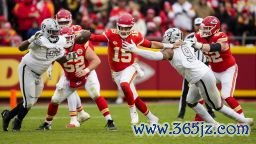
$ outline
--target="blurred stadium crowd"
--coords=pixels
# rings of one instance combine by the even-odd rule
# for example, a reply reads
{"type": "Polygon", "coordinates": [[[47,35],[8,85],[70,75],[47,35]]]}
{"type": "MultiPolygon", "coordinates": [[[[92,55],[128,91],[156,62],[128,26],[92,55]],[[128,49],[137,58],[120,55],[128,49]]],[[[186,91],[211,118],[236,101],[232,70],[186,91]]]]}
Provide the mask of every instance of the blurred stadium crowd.
{"type": "MultiPolygon", "coordinates": [[[[139,30],[148,40],[161,40],[164,31],[169,27],[177,27],[186,32],[194,31],[192,26],[194,18],[199,17],[203,18],[209,15],[214,15],[219,18],[222,24],[220,29],[229,35],[230,41],[233,45],[255,45],[256,43],[255,37],[256,33],[256,0],[0,0],[0,46],[16,46],[23,40],[28,38],[40,29],[40,24],[44,18],[54,17],[54,14],[59,10],[63,8],[71,11],[72,13],[75,24],[81,25],[84,29],[88,29],[95,33],[102,33],[107,28],[115,27],[115,20],[120,13],[127,12],[131,13],[135,20],[134,29],[139,30]]],[[[104,43],[100,43],[97,45],[105,45],[104,43]]]]}

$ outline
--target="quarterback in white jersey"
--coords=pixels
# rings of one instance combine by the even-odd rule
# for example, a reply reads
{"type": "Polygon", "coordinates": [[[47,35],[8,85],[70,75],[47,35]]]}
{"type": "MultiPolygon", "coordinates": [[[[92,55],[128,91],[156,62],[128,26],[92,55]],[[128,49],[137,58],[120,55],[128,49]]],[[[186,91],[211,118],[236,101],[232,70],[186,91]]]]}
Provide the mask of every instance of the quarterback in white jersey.
{"type": "Polygon", "coordinates": [[[3,130],[7,131],[10,120],[17,115],[13,122],[13,131],[20,131],[22,121],[30,109],[37,101],[43,89],[43,81],[41,75],[47,70],[51,63],[55,61],[64,62],[68,60],[76,57],[75,53],[70,53],[65,55],[64,45],[66,44],[66,38],[59,36],[59,26],[54,19],[49,18],[44,20],[41,25],[41,30],[34,35],[29,39],[25,41],[19,46],[19,50],[22,51],[29,49],[29,52],[23,57],[19,66],[19,74],[20,88],[22,92],[23,97],[23,101],[16,106],[15,108],[10,111],[5,109],[1,114],[3,119],[3,130]]]}
{"type": "MultiPolygon", "coordinates": [[[[164,50],[160,52],[156,52],[140,49],[138,49],[134,43],[130,44],[124,41],[123,48],[127,50],[137,54],[145,58],[152,60],[168,60],[173,67],[190,83],[191,87],[188,92],[187,101],[188,105],[197,113],[207,122],[212,123],[217,126],[219,125],[209,114],[203,106],[198,102],[201,95],[208,105],[216,110],[221,112],[238,121],[238,122],[252,124],[253,122],[253,118],[245,118],[237,113],[233,110],[226,106],[222,104],[220,94],[219,96],[218,90],[216,86],[216,80],[212,71],[202,62],[197,59],[194,54],[194,49],[191,47],[192,43],[188,42],[184,42],[179,48],[173,49],[169,48],[164,50]],[[201,94],[197,93],[196,92],[200,92],[201,94]]],[[[169,28],[164,35],[163,42],[170,44],[175,44],[182,40],[182,33],[179,29],[175,28],[169,28]]]]}

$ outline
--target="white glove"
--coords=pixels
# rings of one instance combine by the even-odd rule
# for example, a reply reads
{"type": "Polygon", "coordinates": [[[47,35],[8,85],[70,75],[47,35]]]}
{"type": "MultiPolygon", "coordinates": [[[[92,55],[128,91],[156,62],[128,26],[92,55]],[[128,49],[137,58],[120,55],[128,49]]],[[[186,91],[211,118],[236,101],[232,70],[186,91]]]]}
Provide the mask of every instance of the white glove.
{"type": "Polygon", "coordinates": [[[198,50],[199,50],[203,48],[203,44],[199,42],[198,43],[196,37],[190,37],[192,38],[187,38],[186,37],[185,42],[188,42],[192,44],[192,47],[198,50]]]}
{"type": "Polygon", "coordinates": [[[41,31],[37,31],[35,34],[28,39],[28,42],[31,43],[39,38],[43,35],[43,32],[41,31]]]}
{"type": "Polygon", "coordinates": [[[47,72],[47,76],[50,81],[52,78],[52,64],[48,67],[47,72]]]}
{"type": "Polygon", "coordinates": [[[78,77],[80,77],[84,76],[90,72],[90,69],[89,68],[85,68],[85,69],[79,71],[74,74],[78,77]]]}
{"type": "Polygon", "coordinates": [[[196,49],[201,50],[203,48],[203,44],[199,42],[195,42],[193,45],[192,43],[192,47],[196,49]]]}
{"type": "Polygon", "coordinates": [[[129,43],[125,41],[122,43],[122,48],[131,52],[135,52],[137,49],[137,47],[135,43],[131,40],[131,43],[129,43]]]}
{"type": "Polygon", "coordinates": [[[66,59],[69,60],[73,59],[77,59],[77,57],[78,57],[76,52],[70,52],[66,55],[66,59]]]}

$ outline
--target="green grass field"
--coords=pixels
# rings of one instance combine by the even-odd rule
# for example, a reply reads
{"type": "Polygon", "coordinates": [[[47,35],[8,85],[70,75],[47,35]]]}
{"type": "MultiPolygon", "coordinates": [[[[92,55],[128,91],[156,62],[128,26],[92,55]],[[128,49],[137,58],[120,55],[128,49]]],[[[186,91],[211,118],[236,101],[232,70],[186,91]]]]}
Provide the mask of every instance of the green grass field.
{"type": "MultiPolygon", "coordinates": [[[[24,120],[22,130],[19,132],[14,132],[10,131],[6,132],[0,131],[0,144],[71,144],[117,144],[154,144],[171,144],[169,143],[181,144],[239,144],[243,143],[248,144],[256,144],[256,126],[253,126],[250,136],[247,137],[243,136],[237,136],[231,137],[227,136],[221,137],[191,137],[179,136],[175,137],[169,136],[161,136],[157,135],[153,136],[146,136],[138,137],[133,134],[131,127],[129,123],[130,122],[129,111],[127,105],[118,105],[112,104],[109,106],[114,120],[119,130],[115,132],[108,131],[104,128],[105,120],[101,115],[96,106],[92,104],[87,104],[85,108],[87,112],[91,114],[91,119],[86,122],[79,128],[70,129],[64,128],[69,121],[68,110],[65,105],[61,106],[52,126],[52,130],[48,131],[37,131],[35,130],[43,120],[47,110],[47,105],[37,105],[32,109],[24,120]]],[[[160,118],[160,123],[167,122],[171,123],[171,122],[176,120],[178,104],[175,102],[170,102],[166,103],[150,103],[148,104],[152,112],[160,118]]],[[[256,106],[255,102],[243,102],[242,105],[247,117],[252,117],[256,120],[256,112],[255,108],[256,106]]],[[[227,123],[234,122],[216,111],[217,116],[216,121],[227,123]]],[[[185,120],[191,120],[194,116],[194,112],[188,107],[185,120]]],[[[140,115],[140,122],[147,122],[144,116],[140,115]]],[[[1,106],[0,111],[7,107],[1,106]]]]}

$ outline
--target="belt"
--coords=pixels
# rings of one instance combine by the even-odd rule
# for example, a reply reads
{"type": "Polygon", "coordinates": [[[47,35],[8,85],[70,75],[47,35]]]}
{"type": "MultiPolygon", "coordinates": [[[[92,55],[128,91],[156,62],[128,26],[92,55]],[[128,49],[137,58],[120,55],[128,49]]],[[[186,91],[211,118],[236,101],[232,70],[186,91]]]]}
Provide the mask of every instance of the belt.
{"type": "Polygon", "coordinates": [[[38,76],[42,76],[41,75],[32,70],[25,64],[26,67],[28,67],[28,69],[36,75],[38,76]]]}

